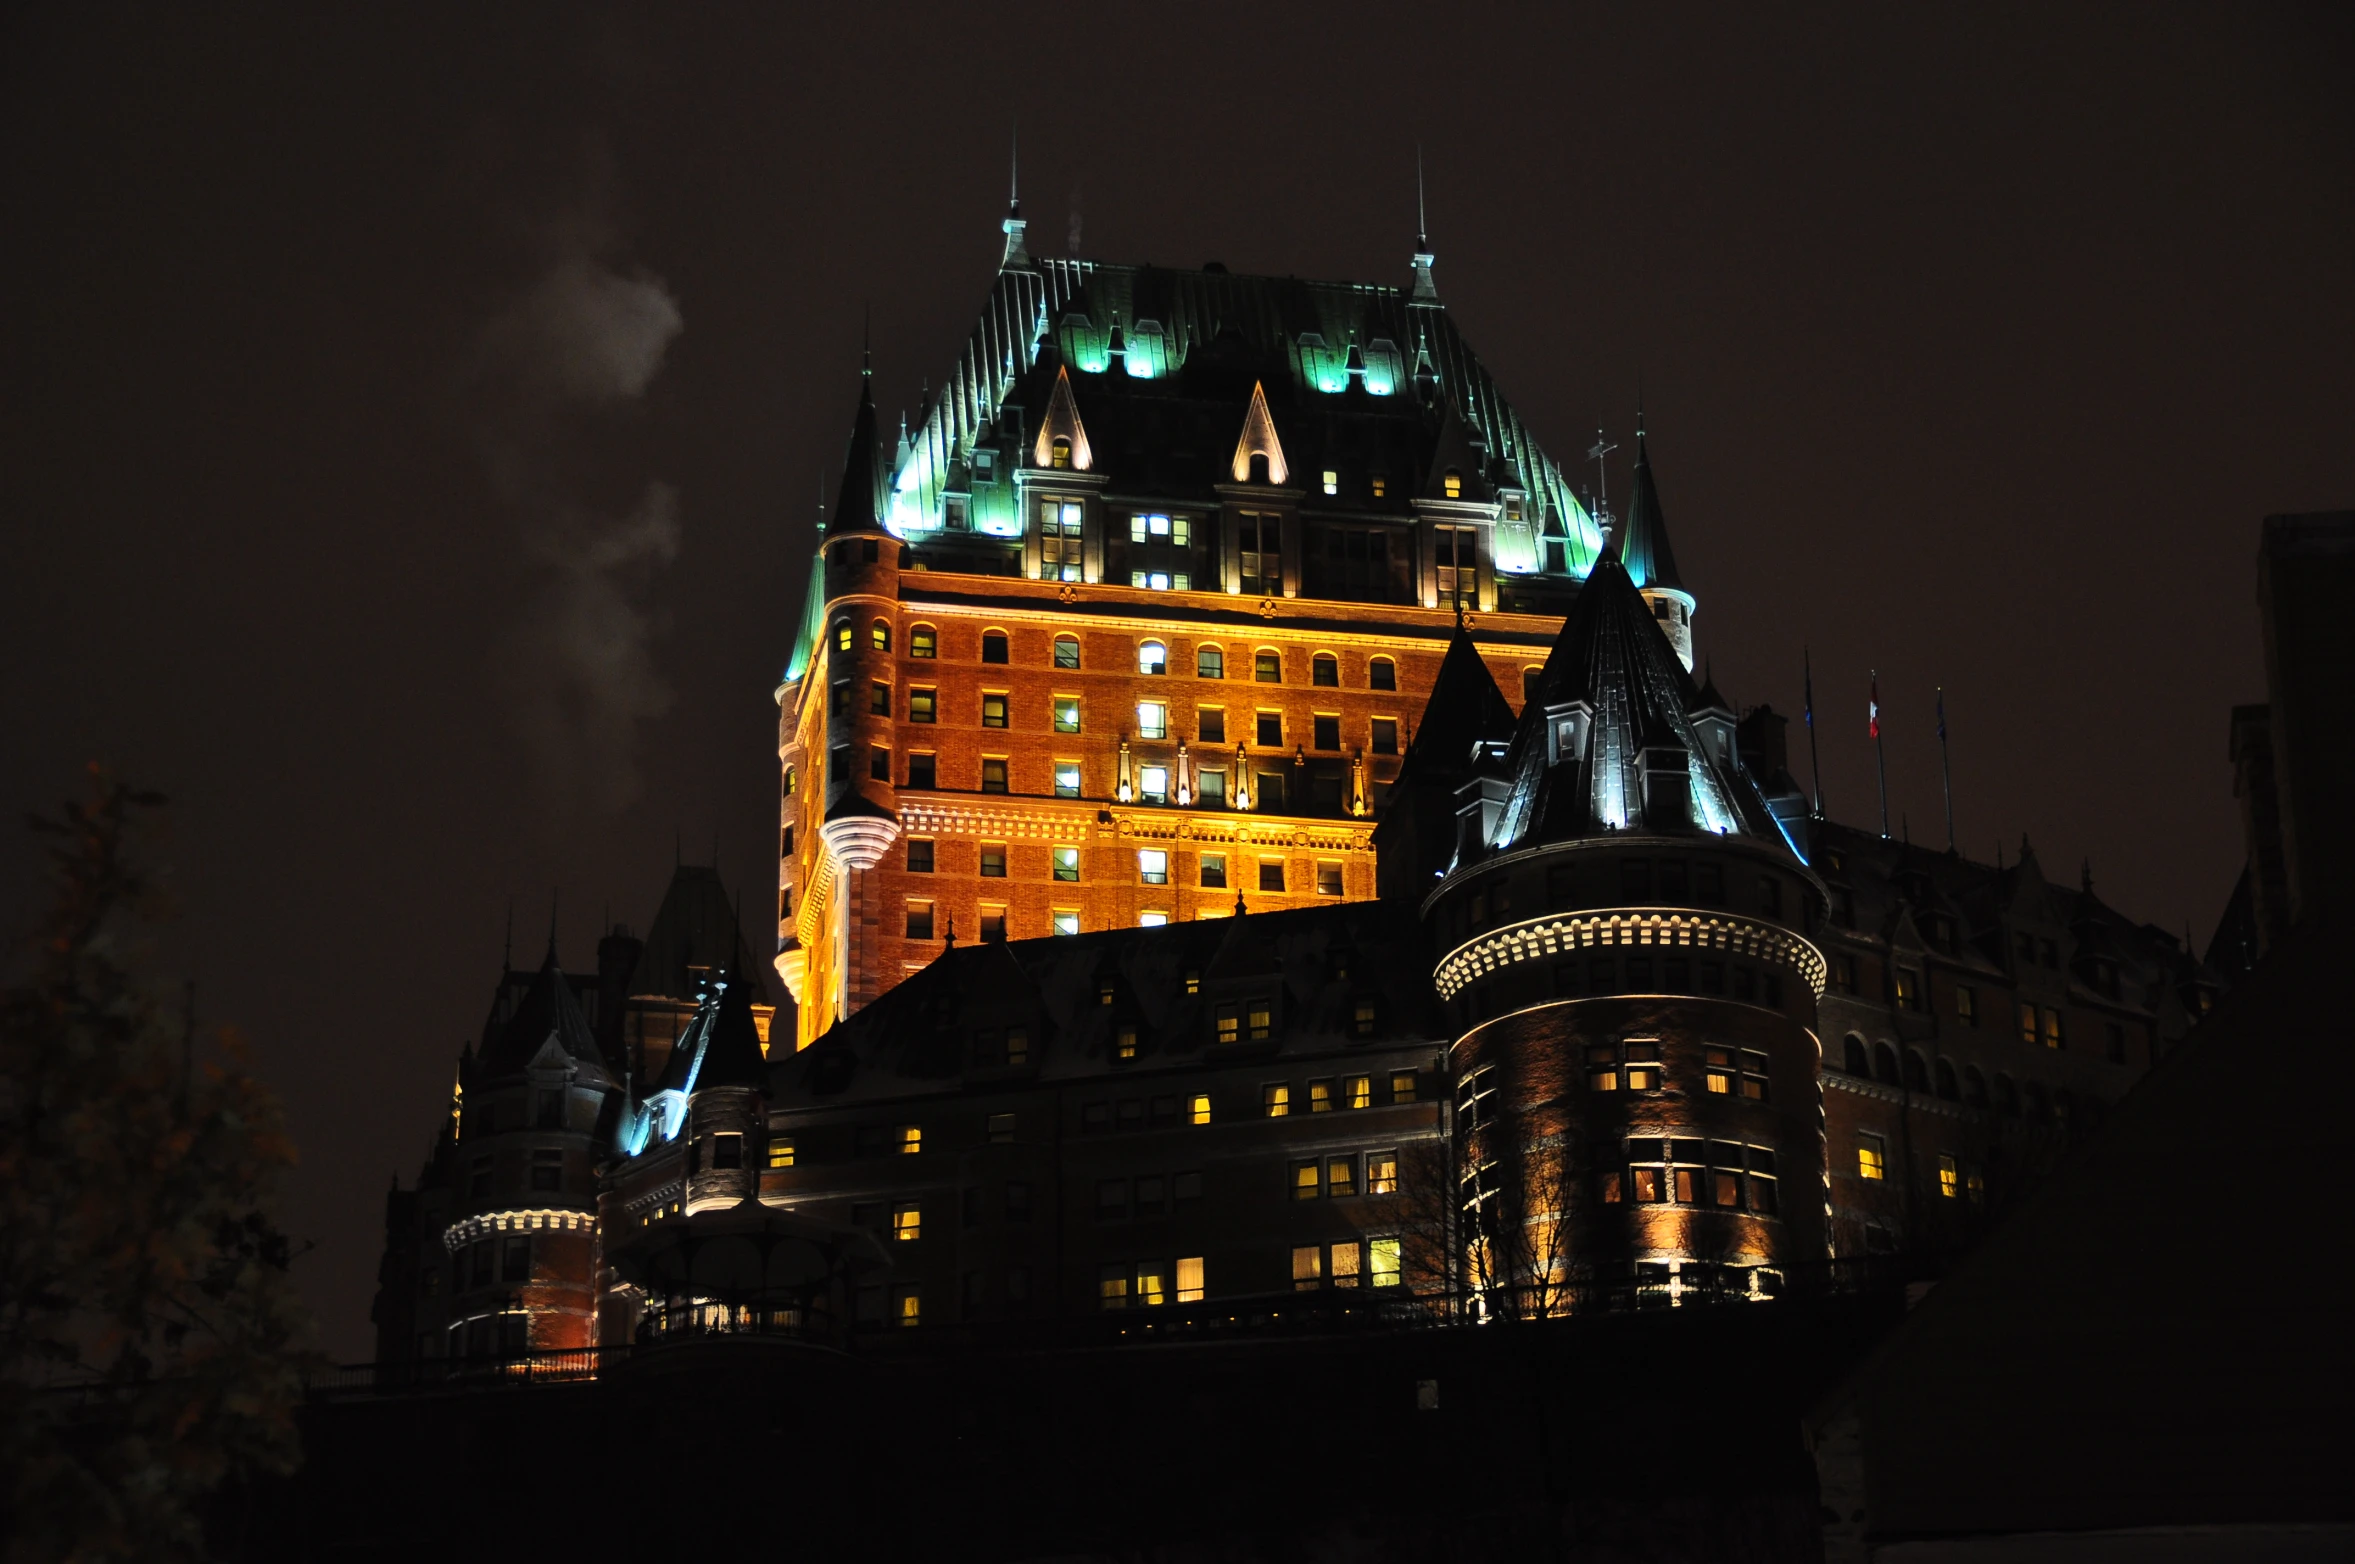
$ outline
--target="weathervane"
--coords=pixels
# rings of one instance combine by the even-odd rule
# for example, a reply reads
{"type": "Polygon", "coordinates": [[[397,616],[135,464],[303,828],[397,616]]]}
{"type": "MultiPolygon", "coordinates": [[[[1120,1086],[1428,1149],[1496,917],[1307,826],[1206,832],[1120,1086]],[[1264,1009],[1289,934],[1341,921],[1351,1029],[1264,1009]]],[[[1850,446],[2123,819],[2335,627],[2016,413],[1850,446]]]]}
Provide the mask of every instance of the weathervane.
{"type": "Polygon", "coordinates": [[[1607,530],[1613,519],[1608,507],[1606,457],[1619,448],[1616,443],[1608,442],[1602,426],[1598,425],[1596,441],[1587,453],[1588,459],[1596,464],[1598,472],[1597,504],[1595,517],[1598,527],[1607,530]]]}

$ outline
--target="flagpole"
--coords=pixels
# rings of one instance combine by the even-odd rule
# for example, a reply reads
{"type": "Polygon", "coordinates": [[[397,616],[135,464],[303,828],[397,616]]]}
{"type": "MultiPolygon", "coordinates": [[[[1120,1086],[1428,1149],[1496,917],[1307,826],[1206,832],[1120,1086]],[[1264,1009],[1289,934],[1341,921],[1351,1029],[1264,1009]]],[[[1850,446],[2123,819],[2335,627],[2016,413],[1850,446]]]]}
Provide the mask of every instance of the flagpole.
{"type": "Polygon", "coordinates": [[[1937,728],[1941,749],[1942,783],[1944,794],[1948,851],[1951,855],[1955,850],[1955,836],[1952,803],[1950,758],[1948,750],[1947,726],[1943,706],[1943,687],[1937,687],[1937,728]]]}
{"type": "Polygon", "coordinates": [[[1803,645],[1804,691],[1803,714],[1809,742],[1813,796],[1813,815],[1819,819],[1823,818],[1820,782],[1820,765],[1817,750],[1817,739],[1812,704],[1812,685],[1811,652],[1803,645]]]}
{"type": "Polygon", "coordinates": [[[1880,835],[1885,840],[1889,838],[1886,780],[1885,753],[1878,715],[1877,686],[1877,669],[1872,671],[1869,710],[1870,735],[1875,743],[1877,768],[1879,781],[1880,835]]]}

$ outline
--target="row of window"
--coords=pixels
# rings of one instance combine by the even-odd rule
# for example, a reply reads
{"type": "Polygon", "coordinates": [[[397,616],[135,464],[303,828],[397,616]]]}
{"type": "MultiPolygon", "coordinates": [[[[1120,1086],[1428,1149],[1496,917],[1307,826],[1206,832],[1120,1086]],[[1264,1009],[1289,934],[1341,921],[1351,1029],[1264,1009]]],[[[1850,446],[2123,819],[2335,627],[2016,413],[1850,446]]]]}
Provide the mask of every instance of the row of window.
{"type": "MultiPolygon", "coordinates": [[[[562,1188],[564,1155],[561,1149],[541,1148],[531,1152],[527,1175],[527,1186],[531,1191],[542,1193],[557,1191],[562,1188]]],[[[494,1189],[494,1161],[489,1155],[475,1158],[470,1171],[467,1186],[467,1199],[479,1203],[492,1197],[494,1189]]]]}
{"type": "Polygon", "coordinates": [[[1398,1154],[1394,1151],[1333,1153],[1293,1163],[1289,1180],[1290,1196],[1293,1200],[1346,1199],[1360,1195],[1397,1194],[1399,1187],[1398,1154]]]}
{"type": "MultiPolygon", "coordinates": [[[[1157,638],[1139,641],[1135,657],[1138,673],[1164,676],[1168,671],[1168,646],[1157,638]]],[[[1262,647],[1250,655],[1253,682],[1284,683],[1282,650],[1262,647]]],[[[1398,687],[1395,660],[1378,654],[1367,660],[1366,689],[1394,692],[1398,687]]],[[[1080,640],[1074,635],[1057,635],[1052,642],[1050,665],[1057,670],[1078,670],[1082,665],[1080,640]]],[[[1196,677],[1223,680],[1227,675],[1225,650],[1213,644],[1195,648],[1196,677]]],[[[1310,657],[1310,684],[1319,687],[1340,687],[1339,660],[1335,654],[1319,652],[1310,657]]],[[[921,624],[910,627],[908,657],[929,661],[938,657],[937,629],[921,624]]],[[[1004,631],[983,632],[980,661],[989,666],[1010,664],[1008,636],[1004,631]]],[[[889,652],[892,640],[891,623],[879,618],[871,625],[870,640],[875,650],[889,652]]],[[[836,650],[849,652],[855,632],[851,622],[844,618],[835,625],[836,650]]]]}
{"type": "MultiPolygon", "coordinates": [[[[1366,1075],[1349,1075],[1308,1081],[1304,1107],[1309,1113],[1370,1108],[1375,1105],[1376,1078],[1366,1075]]],[[[1269,1082],[1261,1087],[1262,1116],[1273,1118],[1288,1117],[1294,1112],[1295,1099],[1291,1082],[1269,1082]]],[[[1391,1071],[1388,1078],[1388,1101],[1394,1105],[1417,1101],[1417,1074],[1412,1070],[1391,1071]]],[[[1221,1041],[1233,1041],[1222,1033],[1221,1041]]],[[[1254,1016],[1262,1013],[1254,1006],[1254,1016]]]]}
{"type": "MultiPolygon", "coordinates": [[[[1292,785],[1286,773],[1301,766],[1297,760],[1292,766],[1252,772],[1247,780],[1238,776],[1232,801],[1235,808],[1256,808],[1265,814],[1285,811],[1289,794],[1307,811],[1328,814],[1339,812],[1346,796],[1346,778],[1336,762],[1308,773],[1305,790],[1292,785]]],[[[1139,765],[1134,783],[1123,790],[1119,800],[1167,807],[1173,800],[1173,768],[1163,763],[1139,765]]],[[[1221,765],[1197,765],[1191,772],[1192,796],[1176,801],[1212,810],[1224,810],[1229,804],[1228,769],[1221,765]]],[[[937,755],[929,750],[909,753],[903,787],[929,791],[940,787],[937,755]]],[[[1050,797],[1078,800],[1084,796],[1082,763],[1076,760],[1053,760],[1050,797]]],[[[979,760],[978,791],[986,795],[1010,795],[1010,759],[987,755],[979,760]]],[[[894,751],[887,745],[869,746],[869,777],[886,784],[892,780],[894,751]]],[[[1373,804],[1377,814],[1388,798],[1388,783],[1375,782],[1373,804]]],[[[845,746],[834,751],[838,771],[850,766],[850,750],[845,746]]],[[[790,854],[790,833],[782,841],[785,854],[790,854]]]]}
{"type": "Polygon", "coordinates": [[[1779,1211],[1779,1189],[1774,1149],[1745,1143],[1674,1137],[1641,1137],[1624,1142],[1625,1167],[1604,1171],[1598,1178],[1598,1192],[1604,1203],[1686,1204],[1772,1216],[1779,1211]]]}
{"type": "MultiPolygon", "coordinates": [[[[1402,1283],[1402,1241],[1394,1236],[1294,1246],[1290,1253],[1292,1284],[1297,1292],[1328,1288],[1395,1287],[1402,1283]]],[[[1207,1298],[1207,1262],[1204,1256],[1116,1261],[1098,1267],[1098,1306],[1106,1312],[1202,1302],[1207,1298]]],[[[920,1283],[862,1285],[854,1294],[854,1324],[862,1328],[916,1328],[924,1322],[923,1291],[920,1283]]],[[[1018,1313],[1029,1308],[1033,1295],[1027,1266],[1004,1267],[1001,1289],[1006,1306],[1018,1313]]],[[[971,1269],[959,1279],[964,1317],[979,1318],[989,1306],[984,1272],[971,1269]]]]}
{"type": "MultiPolygon", "coordinates": [[[[1590,1045],[1586,1051],[1589,1089],[1601,1092],[1647,1092],[1661,1089],[1666,1083],[1659,1040],[1635,1037],[1615,1044],[1590,1045]]],[[[1735,1096],[1762,1103],[1772,1100],[1767,1055],[1761,1051],[1704,1044],[1704,1086],[1709,1094],[1735,1096]]]]}
{"type": "Polygon", "coordinates": [[[1860,1036],[1851,1033],[1844,1039],[1841,1065],[1845,1074],[1879,1081],[2012,1116],[2026,1115],[2035,1119],[2069,1115],[2071,1100],[2065,1089],[2048,1097],[2045,1086],[2033,1081],[2021,1087],[2006,1073],[1998,1071],[1991,1079],[1974,1064],[1957,1069],[1953,1061],[1941,1055],[1933,1061],[1917,1048],[1900,1052],[1885,1041],[1868,1047],[1860,1036]]]}
{"type": "MultiPolygon", "coordinates": [[[[1941,1198],[1967,1198],[1976,1203],[1984,1201],[1985,1189],[1983,1172],[1975,1166],[1965,1167],[1954,1155],[1941,1153],[1937,1158],[1937,1189],[1941,1198]]],[[[1885,1137],[1874,1132],[1859,1132],[1856,1156],[1856,1173],[1859,1178],[1869,1181],[1885,1181],[1888,1175],[1889,1159],[1885,1137]]]]}
{"type": "MultiPolygon", "coordinates": [[[[1145,701],[1136,704],[1136,734],[1140,739],[1165,740],[1171,736],[1171,713],[1167,702],[1145,701]]],[[[1057,734],[1077,734],[1083,731],[1082,697],[1057,694],[1050,699],[1050,729],[1057,734]]],[[[1286,746],[1283,711],[1263,709],[1255,711],[1251,743],[1260,748],[1279,749],[1286,746]]],[[[1337,752],[1344,748],[1340,714],[1314,713],[1306,747],[1337,752]]],[[[1367,748],[1376,755],[1398,754],[1400,727],[1396,717],[1378,716],[1368,719],[1367,748]]],[[[939,712],[938,693],[934,687],[911,687],[907,700],[907,721],[917,725],[937,725],[939,712]]],[[[980,726],[985,729],[1009,729],[1012,696],[1002,692],[984,692],[980,698],[980,726]]],[[[1196,712],[1197,742],[1222,745],[1229,742],[1225,708],[1203,707],[1196,712]]],[[[869,715],[892,715],[892,685],[875,680],[870,688],[869,715]]],[[[848,684],[835,685],[835,716],[845,714],[848,684]]]]}

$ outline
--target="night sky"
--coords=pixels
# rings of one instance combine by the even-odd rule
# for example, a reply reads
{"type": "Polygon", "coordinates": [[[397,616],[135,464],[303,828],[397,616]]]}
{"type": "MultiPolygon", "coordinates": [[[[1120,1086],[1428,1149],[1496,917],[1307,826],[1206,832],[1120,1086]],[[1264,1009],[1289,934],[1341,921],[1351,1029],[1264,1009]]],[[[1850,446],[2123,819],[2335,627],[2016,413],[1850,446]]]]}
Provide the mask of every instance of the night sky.
{"type": "MultiPolygon", "coordinates": [[[[2090,857],[2100,892],[2133,915],[2207,938],[2238,865],[2226,709],[2263,695],[2253,591],[2258,518],[2355,502],[2355,14],[2341,4],[2101,8],[1675,7],[1008,8],[700,7],[14,8],[0,30],[0,542],[0,802],[17,814],[65,797],[93,757],[174,798],[173,879],[185,913],[160,962],[200,977],[203,1012],[248,1030],[305,1152],[288,1211],[330,1351],[364,1358],[383,1187],[416,1176],[463,1041],[481,1026],[512,904],[519,960],[540,954],[554,897],[561,955],[586,966],[601,914],[644,929],[676,854],[718,863],[759,928],[773,888],[775,682],[797,616],[818,481],[838,478],[868,305],[886,419],[944,374],[991,280],[1015,118],[1034,252],[1405,283],[1421,142],[1441,295],[1552,454],[1573,467],[1600,423],[1624,440],[1639,396],[1700,646],[1729,698],[1796,711],[1810,645],[1830,810],[1873,820],[1866,670],[1880,669],[1894,829],[1942,842],[1932,687],[1947,687],[1960,845],[1982,859],[2028,834],[2055,879],[2090,857]]],[[[0,838],[0,914],[21,928],[35,910],[30,840],[0,838]]]]}

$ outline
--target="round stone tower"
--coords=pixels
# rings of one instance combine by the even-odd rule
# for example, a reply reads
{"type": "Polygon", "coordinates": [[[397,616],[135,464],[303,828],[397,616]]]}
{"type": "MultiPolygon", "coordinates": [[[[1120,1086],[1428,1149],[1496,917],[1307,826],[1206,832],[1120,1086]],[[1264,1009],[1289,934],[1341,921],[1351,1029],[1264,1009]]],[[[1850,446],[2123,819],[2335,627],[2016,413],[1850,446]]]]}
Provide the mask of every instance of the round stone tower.
{"type": "Polygon", "coordinates": [[[1466,1282],[1485,1309],[1529,1313],[1729,1294],[1770,1295],[1813,1273],[1827,1254],[1815,1008],[1826,966],[1809,935],[1823,914],[1823,888],[1782,833],[1736,753],[1729,714],[1695,688],[1676,649],[1615,551],[1590,576],[1503,757],[1461,788],[1455,861],[1423,903],[1438,958],[1434,983],[1456,1012],[1460,1225],[1466,1282]]]}

